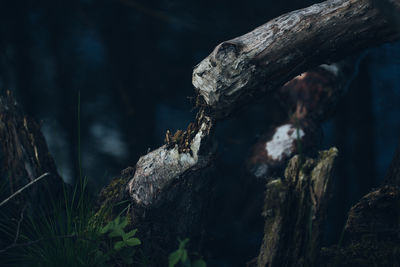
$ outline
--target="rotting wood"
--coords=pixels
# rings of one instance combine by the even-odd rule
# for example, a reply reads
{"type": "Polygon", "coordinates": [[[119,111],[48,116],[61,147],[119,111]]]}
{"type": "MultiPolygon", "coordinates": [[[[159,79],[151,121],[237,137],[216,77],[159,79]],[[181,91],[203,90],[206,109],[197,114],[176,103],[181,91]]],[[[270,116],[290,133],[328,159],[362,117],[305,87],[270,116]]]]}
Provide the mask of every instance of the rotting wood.
{"type": "Polygon", "coordinates": [[[263,214],[265,218],[264,236],[257,262],[257,266],[266,266],[270,267],[279,266],[312,266],[317,258],[319,252],[322,233],[322,224],[325,218],[328,200],[331,190],[333,172],[335,160],[338,154],[336,147],[329,150],[320,152],[319,159],[304,159],[299,155],[294,156],[290,161],[285,171],[285,178],[272,180],[267,185],[263,214]]]}
{"type": "Polygon", "coordinates": [[[191,139],[186,137],[184,142],[175,143],[171,142],[155,150],[140,158],[136,166],[136,171],[134,176],[128,184],[128,191],[134,202],[139,205],[148,206],[157,200],[164,188],[169,186],[170,183],[181,176],[187,171],[202,167],[208,163],[211,150],[203,147],[211,145],[207,143],[210,136],[210,132],[213,124],[211,119],[204,115],[203,111],[200,111],[195,123],[197,127],[191,135],[191,139]]]}
{"type": "Polygon", "coordinates": [[[177,238],[189,237],[195,247],[200,248],[202,239],[204,216],[207,208],[212,180],[209,174],[213,168],[214,148],[211,136],[212,134],[213,121],[200,110],[196,118],[195,122],[191,123],[186,131],[178,132],[179,138],[173,138],[167,134],[166,144],[152,151],[141,157],[134,168],[129,168],[123,171],[120,177],[116,177],[101,193],[98,211],[95,218],[111,218],[119,212],[113,206],[118,202],[129,200],[129,208],[126,213],[129,219],[130,227],[138,229],[138,234],[143,244],[142,248],[151,259],[148,266],[160,266],[167,262],[168,255],[177,245],[177,238]]]}

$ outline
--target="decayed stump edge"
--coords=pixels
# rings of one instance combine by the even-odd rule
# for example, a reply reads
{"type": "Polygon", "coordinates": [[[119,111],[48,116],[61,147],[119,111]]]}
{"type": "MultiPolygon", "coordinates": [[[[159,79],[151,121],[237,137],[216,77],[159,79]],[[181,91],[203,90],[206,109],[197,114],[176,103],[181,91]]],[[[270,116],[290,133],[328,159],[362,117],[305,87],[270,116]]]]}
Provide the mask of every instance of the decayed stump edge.
{"type": "Polygon", "coordinates": [[[203,227],[201,220],[209,198],[211,178],[208,172],[212,170],[214,151],[211,135],[212,135],[213,121],[200,110],[192,127],[196,132],[188,143],[187,148],[182,149],[179,144],[166,144],[155,150],[141,157],[134,168],[130,167],[121,172],[121,176],[114,178],[108,186],[103,189],[98,200],[97,212],[92,221],[97,223],[101,220],[110,220],[122,210],[114,205],[125,200],[129,200],[129,207],[126,213],[128,217],[130,228],[138,228],[138,234],[142,241],[142,245],[151,259],[154,266],[167,263],[167,256],[177,245],[177,238],[183,238],[190,237],[198,248],[201,244],[201,232],[203,227]]]}
{"type": "Polygon", "coordinates": [[[285,172],[285,178],[272,180],[267,185],[265,197],[263,215],[265,218],[264,237],[257,261],[257,266],[308,266],[313,263],[318,255],[320,246],[322,222],[325,218],[328,200],[331,193],[332,177],[334,165],[338,152],[336,148],[332,148],[329,150],[320,152],[318,159],[303,159],[298,155],[294,156],[289,162],[285,172]]]}
{"type": "Polygon", "coordinates": [[[189,170],[195,170],[207,164],[209,158],[210,151],[204,149],[205,143],[209,137],[213,122],[209,117],[202,115],[200,110],[200,114],[197,119],[198,130],[194,137],[190,142],[190,151],[185,153],[179,152],[179,145],[169,148],[165,145],[141,157],[136,165],[136,171],[134,177],[128,182],[127,189],[133,201],[138,205],[145,206],[149,206],[158,200],[159,194],[175,179],[177,179],[189,170]]]}

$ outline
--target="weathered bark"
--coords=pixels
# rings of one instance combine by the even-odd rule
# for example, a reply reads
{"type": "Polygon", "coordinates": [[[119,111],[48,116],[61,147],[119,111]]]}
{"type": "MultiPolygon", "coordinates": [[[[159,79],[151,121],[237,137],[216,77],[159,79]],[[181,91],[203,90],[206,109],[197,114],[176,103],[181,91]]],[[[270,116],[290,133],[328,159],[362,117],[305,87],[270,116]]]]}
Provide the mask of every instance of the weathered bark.
{"type": "Polygon", "coordinates": [[[257,261],[257,266],[311,266],[315,261],[319,253],[321,236],[321,229],[326,213],[328,198],[331,192],[332,176],[334,164],[337,154],[337,148],[331,148],[330,150],[321,152],[318,159],[303,159],[298,155],[291,159],[285,172],[285,178],[273,180],[267,184],[263,215],[265,219],[264,238],[257,261]]]}
{"type": "MultiPolygon", "coordinates": [[[[398,39],[400,35],[395,24],[388,22],[385,15],[381,15],[379,8],[374,8],[369,0],[331,0],[280,16],[244,35],[219,44],[209,56],[196,66],[193,72],[192,82],[197,92],[203,99],[201,105],[206,108],[207,114],[215,118],[222,118],[252,100],[266,93],[277,89],[296,75],[320,64],[331,60],[336,61],[357,51],[380,44],[398,39]]],[[[391,8],[400,13],[400,0],[391,1],[391,8]]]]}
{"type": "MultiPolygon", "coordinates": [[[[179,140],[166,140],[167,144],[155,150],[140,158],[136,166],[136,171],[135,175],[128,185],[129,194],[135,202],[140,205],[147,206],[152,205],[157,202],[161,192],[173,181],[189,170],[193,170],[197,168],[201,168],[209,162],[209,149],[203,154],[206,141],[209,137],[212,124],[211,118],[206,117],[201,110],[196,120],[196,125],[190,128],[190,133],[188,133],[186,138],[176,136],[175,139],[182,138],[179,140]]],[[[167,134],[167,139],[171,138],[167,134]]]]}
{"type": "Polygon", "coordinates": [[[119,177],[114,178],[110,185],[103,189],[99,199],[99,209],[94,218],[95,222],[104,223],[112,219],[122,211],[123,207],[116,204],[126,200],[131,201],[127,211],[123,214],[128,217],[129,225],[131,229],[138,229],[137,235],[142,242],[141,249],[148,261],[146,266],[164,266],[168,260],[168,255],[178,247],[178,239],[190,238],[192,251],[199,251],[202,246],[204,230],[204,223],[212,186],[212,176],[211,172],[213,168],[211,155],[195,168],[174,177],[169,183],[164,185],[158,189],[157,197],[145,205],[141,201],[140,203],[133,201],[126,189],[126,187],[130,180],[136,177],[134,168],[130,167],[124,170],[119,177]]]}
{"type": "Polygon", "coordinates": [[[387,237],[396,239],[400,241],[400,236],[398,236],[400,228],[400,191],[398,187],[389,186],[385,186],[366,195],[355,205],[350,210],[345,228],[344,242],[348,242],[348,240],[361,237],[359,235],[385,235],[387,237]]]}
{"type": "Polygon", "coordinates": [[[139,229],[138,234],[143,242],[142,248],[151,261],[148,265],[155,266],[161,266],[166,263],[168,254],[176,248],[178,238],[190,238],[195,246],[200,247],[204,219],[203,218],[208,202],[212,180],[208,173],[212,170],[213,148],[210,138],[212,121],[200,111],[195,122],[191,124],[185,132],[178,132],[173,138],[167,133],[167,144],[145,155],[139,159],[135,169],[129,167],[107,187],[103,191],[100,198],[100,207],[97,218],[110,218],[119,211],[113,210],[114,204],[128,198],[130,202],[127,214],[130,219],[130,227],[139,229]]]}
{"type": "Polygon", "coordinates": [[[400,266],[400,188],[395,186],[385,186],[366,195],[355,205],[350,210],[345,227],[341,244],[323,249],[317,266],[327,266],[331,267],[340,266],[400,266]]]}
{"type": "Polygon", "coordinates": [[[10,202],[19,202],[21,206],[27,204],[38,206],[47,201],[49,196],[59,196],[62,188],[62,180],[58,174],[53,158],[50,155],[44,138],[41,132],[40,127],[34,120],[24,113],[9,91],[0,96],[0,175],[3,184],[7,185],[7,190],[2,197],[7,197],[39,176],[49,171],[50,175],[32,186],[10,202]]]}

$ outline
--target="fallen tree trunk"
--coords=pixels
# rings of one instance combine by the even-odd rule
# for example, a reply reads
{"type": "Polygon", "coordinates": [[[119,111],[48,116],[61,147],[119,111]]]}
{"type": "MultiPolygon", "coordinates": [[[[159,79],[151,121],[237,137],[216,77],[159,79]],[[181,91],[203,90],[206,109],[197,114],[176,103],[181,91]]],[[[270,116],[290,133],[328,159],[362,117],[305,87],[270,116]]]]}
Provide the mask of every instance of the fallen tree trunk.
{"type": "MultiPolygon", "coordinates": [[[[274,19],[267,23],[244,35],[222,43],[217,46],[211,54],[194,68],[192,80],[193,84],[202,99],[201,105],[206,108],[208,114],[213,117],[220,118],[227,116],[240,107],[266,93],[277,89],[293,77],[320,64],[331,61],[336,61],[363,49],[398,39],[400,34],[396,26],[368,0],[330,0],[303,9],[291,12],[274,19]]],[[[400,0],[390,1],[391,9],[400,12],[400,0]]]]}

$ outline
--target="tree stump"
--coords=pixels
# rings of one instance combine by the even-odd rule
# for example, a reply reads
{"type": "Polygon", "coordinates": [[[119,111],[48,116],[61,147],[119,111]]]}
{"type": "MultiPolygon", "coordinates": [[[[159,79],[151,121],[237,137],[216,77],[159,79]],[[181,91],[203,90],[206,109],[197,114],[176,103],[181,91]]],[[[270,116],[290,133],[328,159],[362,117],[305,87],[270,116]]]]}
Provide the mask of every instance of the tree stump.
{"type": "Polygon", "coordinates": [[[328,201],[331,190],[333,172],[335,160],[338,153],[336,147],[329,150],[320,152],[318,159],[313,159],[309,158],[305,159],[298,155],[294,156],[290,161],[285,171],[285,175],[284,179],[276,179],[269,182],[266,189],[263,214],[265,218],[264,237],[263,241],[257,261],[257,266],[266,266],[270,267],[279,266],[311,266],[315,261],[319,253],[320,243],[322,232],[321,227],[326,215],[328,201]]]}

